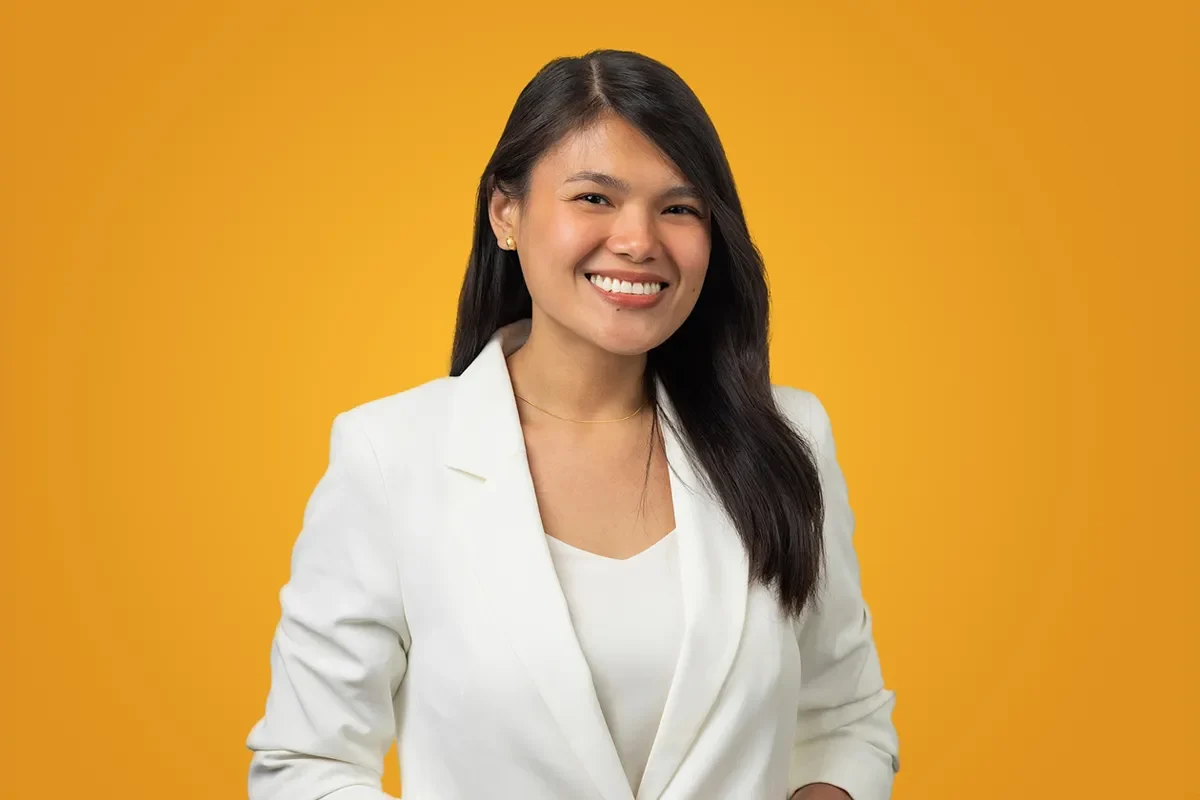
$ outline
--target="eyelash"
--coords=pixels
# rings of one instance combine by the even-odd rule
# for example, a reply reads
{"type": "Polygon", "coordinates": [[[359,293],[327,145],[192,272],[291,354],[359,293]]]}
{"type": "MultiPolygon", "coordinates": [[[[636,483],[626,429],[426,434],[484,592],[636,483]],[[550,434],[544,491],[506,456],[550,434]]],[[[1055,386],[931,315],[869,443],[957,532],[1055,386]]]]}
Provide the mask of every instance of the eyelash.
{"type": "MultiPolygon", "coordinates": [[[[689,213],[701,219],[702,215],[698,209],[690,206],[677,204],[668,207],[668,209],[679,208],[684,209],[689,213]]],[[[582,200],[595,197],[602,198],[607,202],[608,198],[603,195],[596,193],[586,193],[575,198],[577,200],[582,200]]],[[[598,203],[589,203],[587,204],[596,205],[598,203]]]]}

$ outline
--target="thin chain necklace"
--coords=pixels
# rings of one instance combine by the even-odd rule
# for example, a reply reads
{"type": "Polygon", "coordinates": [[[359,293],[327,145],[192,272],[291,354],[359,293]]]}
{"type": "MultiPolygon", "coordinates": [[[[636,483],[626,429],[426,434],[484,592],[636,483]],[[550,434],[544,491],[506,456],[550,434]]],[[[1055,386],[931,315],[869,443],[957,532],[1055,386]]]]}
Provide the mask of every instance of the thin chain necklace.
{"type": "Polygon", "coordinates": [[[645,402],[629,415],[617,419],[601,420],[581,420],[564,417],[542,408],[525,398],[513,393],[515,397],[541,412],[561,420],[575,423],[592,424],[606,424],[620,422],[630,419],[640,413],[646,406],[645,402]]]}

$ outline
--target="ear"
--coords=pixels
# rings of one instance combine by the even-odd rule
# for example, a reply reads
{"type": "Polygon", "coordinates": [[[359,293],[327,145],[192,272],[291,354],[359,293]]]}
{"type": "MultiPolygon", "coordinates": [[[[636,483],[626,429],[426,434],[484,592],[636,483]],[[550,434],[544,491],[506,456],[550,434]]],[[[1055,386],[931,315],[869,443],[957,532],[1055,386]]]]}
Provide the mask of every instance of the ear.
{"type": "Polygon", "coordinates": [[[489,218],[493,232],[501,248],[506,250],[505,238],[512,235],[514,241],[519,241],[518,231],[519,227],[520,208],[518,200],[505,195],[500,189],[493,187],[489,202],[489,218]]]}

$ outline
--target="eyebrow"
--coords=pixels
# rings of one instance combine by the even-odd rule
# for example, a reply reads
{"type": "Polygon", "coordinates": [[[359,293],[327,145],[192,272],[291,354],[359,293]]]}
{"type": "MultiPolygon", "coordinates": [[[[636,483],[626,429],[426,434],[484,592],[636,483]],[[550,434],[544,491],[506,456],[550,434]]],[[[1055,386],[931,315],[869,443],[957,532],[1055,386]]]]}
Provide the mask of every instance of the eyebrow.
{"type": "MultiPolygon", "coordinates": [[[[571,175],[563,183],[582,182],[592,182],[623,192],[627,193],[632,191],[632,187],[627,181],[605,173],[594,171],[582,171],[571,175]]],[[[670,188],[661,194],[663,199],[689,198],[699,201],[703,201],[703,197],[697,188],[689,184],[681,184],[670,188]]]]}

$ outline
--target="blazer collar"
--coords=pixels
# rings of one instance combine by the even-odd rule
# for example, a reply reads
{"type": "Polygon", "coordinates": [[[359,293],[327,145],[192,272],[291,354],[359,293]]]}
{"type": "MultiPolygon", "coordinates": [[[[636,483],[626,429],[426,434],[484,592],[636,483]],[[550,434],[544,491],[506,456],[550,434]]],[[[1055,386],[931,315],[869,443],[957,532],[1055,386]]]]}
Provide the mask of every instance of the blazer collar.
{"type": "Polygon", "coordinates": [[[480,353],[456,380],[452,400],[451,424],[447,452],[447,465],[480,477],[487,477],[491,468],[517,453],[524,453],[525,449],[518,412],[508,370],[506,358],[527,340],[531,327],[530,319],[523,319],[500,328],[480,353]]]}
{"type": "MultiPolygon", "coordinates": [[[[446,465],[479,478],[460,485],[450,508],[451,527],[513,650],[531,676],[565,738],[604,800],[634,800],[597,699],[588,666],[580,647],[545,539],[506,360],[529,336],[529,319],[500,328],[471,365],[455,381],[446,465]]],[[[636,800],[658,800],[683,761],[716,700],[740,644],[747,600],[748,564],[742,544],[721,504],[709,493],[670,424],[664,426],[684,602],[684,629],[680,656],[636,800]]],[[[661,413],[673,421],[674,409],[660,383],[658,397],[661,413]]]]}

